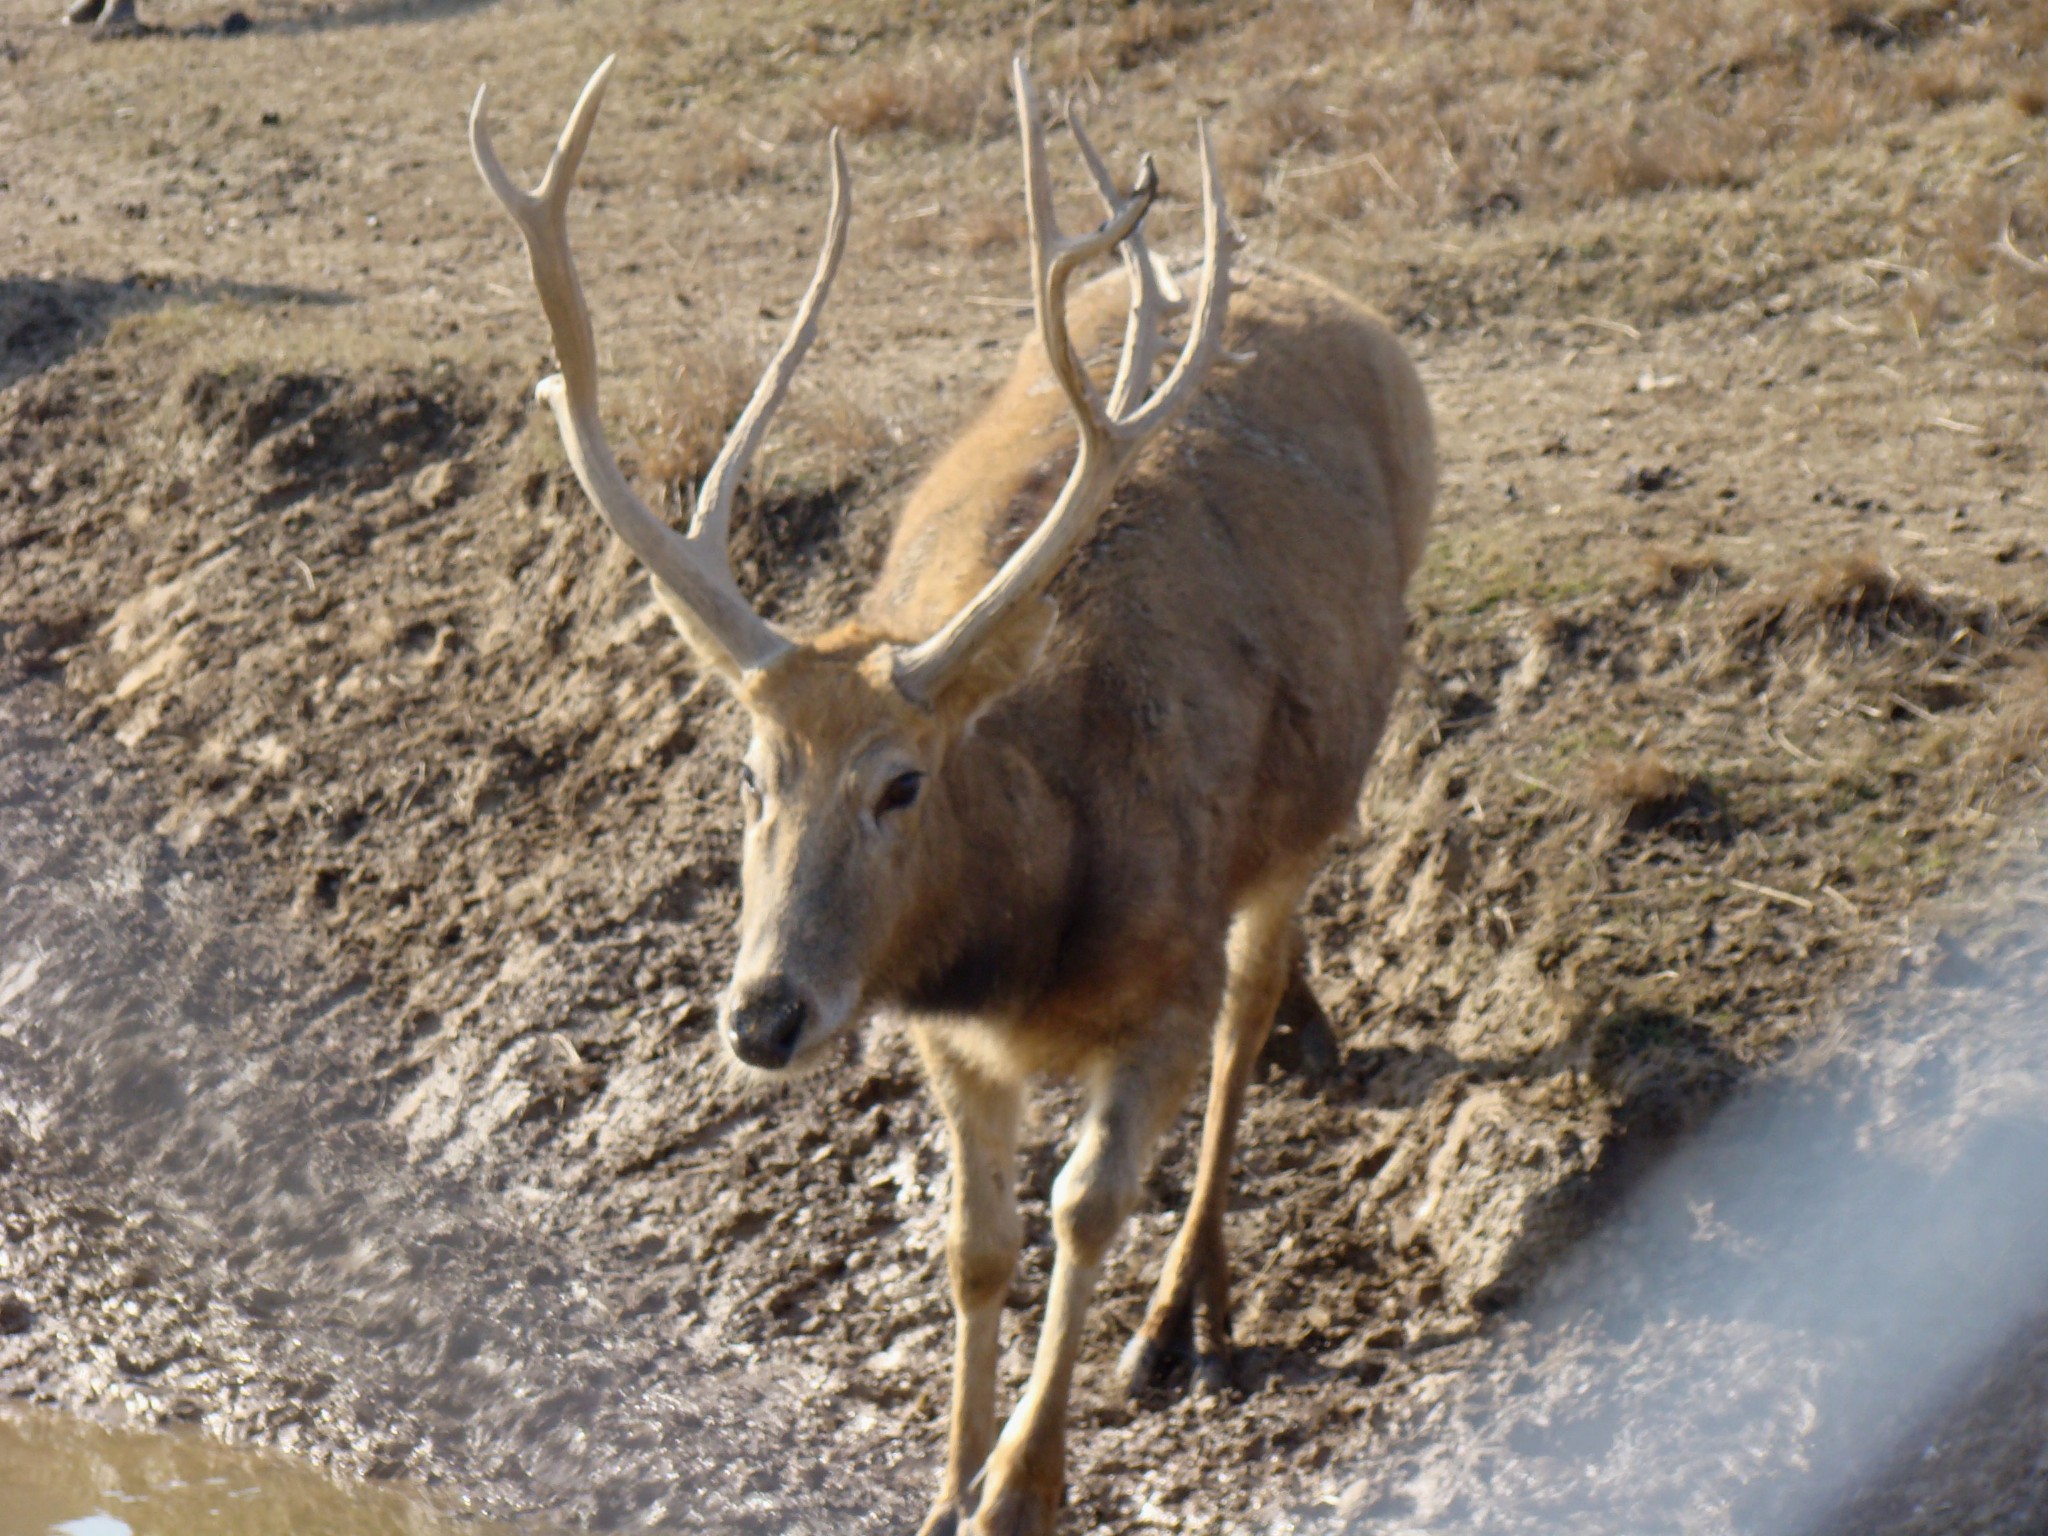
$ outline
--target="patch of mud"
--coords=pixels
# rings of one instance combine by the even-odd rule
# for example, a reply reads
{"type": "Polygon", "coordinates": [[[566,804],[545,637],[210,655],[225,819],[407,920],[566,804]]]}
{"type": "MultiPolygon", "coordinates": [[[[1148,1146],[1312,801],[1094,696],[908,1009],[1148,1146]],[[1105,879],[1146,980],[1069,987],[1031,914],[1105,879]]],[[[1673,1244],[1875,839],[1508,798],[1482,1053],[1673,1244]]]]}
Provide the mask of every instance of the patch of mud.
{"type": "MultiPolygon", "coordinates": [[[[181,369],[139,394],[107,358],[81,357],[15,387],[4,430],[47,479],[0,484],[10,542],[4,644],[55,748],[87,764],[149,832],[134,901],[198,868],[231,872],[237,901],[292,934],[293,975],[320,975],[317,1017],[239,999],[207,1008],[264,1099],[304,1082],[376,1150],[374,1220],[445,1222],[417,1240],[494,1321],[474,1336],[434,1302],[418,1339],[343,1288],[298,1308],[347,1200],[265,1142],[230,1148],[330,1201],[222,1249],[265,1295],[229,1290],[215,1229],[118,1217],[111,1239],[39,1192],[105,1154],[87,1077],[66,1088],[85,1149],[19,1176],[46,1245],[22,1251],[22,1293],[53,1325],[10,1346],[14,1388],[75,1405],[121,1404],[472,1490],[489,1509],[718,1528],[742,1506],[681,1494],[674,1456],[738,1467],[742,1494],[794,1487],[759,1508],[908,1519],[938,1454],[950,1328],[941,1243],[943,1145],[903,1043],[877,1034],[817,1078],[765,1098],[729,1080],[709,1024],[735,916],[734,709],[694,676],[659,610],[507,389],[452,364],[412,371],[181,369]],[[162,1241],[180,1326],[207,1343],[181,1365],[148,1343],[79,1376],[63,1351],[110,1304],[60,1277],[162,1241]],[[769,1365],[793,1395],[771,1467],[723,1428],[769,1365]],[[590,1298],[589,1359],[534,1351],[559,1288],[590,1298]],[[499,1418],[468,1405],[517,1365],[499,1418]]],[[[1220,1414],[1186,1402],[1138,1415],[1108,1396],[1109,1362],[1138,1317],[1193,1172],[1193,1126],[1172,1138],[1105,1284],[1074,1413],[1074,1521],[1115,1531],[1157,1520],[1247,1522],[1401,1418],[1636,1180],[1733,1091],[1897,959],[1891,923],[1947,880],[1961,802],[1988,819],[2026,792],[2020,759],[1982,745],[2037,684],[2043,633],[2021,603],[1914,580],[1685,558],[1549,604],[1422,605],[1409,687],[1352,839],[1314,888],[1306,912],[1311,989],[1278,1053],[1296,1070],[1253,1091],[1231,1235],[1241,1261],[1236,1388],[1220,1414]]],[[[742,511],[740,555],[799,626],[834,616],[880,546],[876,487],[819,497],[772,486],[742,511]]],[[[1048,1268],[1046,1201],[1071,1098],[1052,1094],[1034,1129],[1007,1380],[1020,1380],[1048,1268]]],[[[40,991],[34,1077],[68,1054],[128,1060],[101,1020],[140,1005],[89,997],[81,1023],[40,991]]],[[[139,1082],[140,1121],[207,1103],[225,1069],[211,1056],[139,1082]]],[[[422,1290],[343,1267],[319,1285],[359,1286],[412,1318],[422,1290]]],[[[178,997],[173,965],[112,951],[98,967],[178,997]]],[[[39,942],[69,976],[105,937],[60,926],[39,942]]],[[[204,1160],[187,1130],[163,1147],[204,1160]]]]}
{"type": "MultiPolygon", "coordinates": [[[[2041,1310],[2048,1295],[2048,1061],[2041,1024],[2048,969],[2048,885],[2037,872],[2007,868],[1948,929],[1917,926],[1904,947],[1902,980],[1853,1020],[1835,1049],[1753,1087],[1625,1199],[1592,1237],[1553,1265],[1495,1331],[1484,1366],[1393,1405],[1383,1448],[1334,1499],[1339,1527],[1356,1533],[1749,1532],[1792,1533],[2019,1531],[2048,1519],[2048,1489],[2013,1444],[2039,1434],[2041,1310]],[[1970,952],[1977,969],[1964,981],[1949,955],[1970,952]]],[[[1305,1510],[1282,1529],[1329,1530],[1332,1522],[1305,1510]]]]}
{"type": "MultiPolygon", "coordinates": [[[[1578,1355],[1514,1353],[1550,1274],[1731,1097],[1816,1040],[1851,1050],[1877,1025],[1838,1006],[1894,983],[1983,988],[1998,958],[1975,940],[1906,928],[2024,825],[2048,760],[2048,659],[2039,619],[2048,296],[1990,253],[1999,232],[2048,250],[2038,10],[2018,3],[1616,8],[1341,7],[1085,6],[1035,23],[1018,7],[702,7],[656,19],[616,2],[502,9],[462,0],[264,0],[243,44],[160,33],[101,47],[51,25],[0,41],[28,134],[0,178],[17,265],[0,307],[0,671],[56,819],[14,823],[52,861],[0,895],[34,957],[23,1150],[0,1182],[34,1231],[0,1250],[6,1383],[73,1408],[169,1416],[600,1525],[719,1523],[736,1499],[772,1520],[901,1528],[928,1493],[944,1405],[943,1158],[909,1057],[881,1036],[785,1094],[751,1099],[720,1074],[708,1022],[735,911],[734,720],[585,506],[528,394],[547,364],[518,245],[461,152],[458,103],[418,82],[493,80],[509,153],[535,168],[602,35],[627,46],[573,218],[606,356],[607,410],[636,479],[687,481],[661,420],[666,380],[708,347],[748,386],[815,251],[825,118],[853,131],[861,213],[827,324],[739,520],[743,580],[798,629],[844,612],[879,548],[897,475],[1011,355],[1027,297],[999,61],[1028,32],[1049,85],[1097,96],[1105,144],[1162,151],[1161,243],[1192,239],[1187,112],[1213,113],[1232,205],[1257,248],[1382,302],[1419,360],[1440,416],[1445,505],[1418,591],[1413,674],[1362,821],[1311,897],[1307,985],[1252,1100],[1232,1231],[1242,1307],[1234,1391],[1137,1415],[1103,1391],[1187,1191],[1190,1132],[1168,1146],[1087,1341],[1071,1471],[1077,1530],[1265,1530],[1275,1509],[1368,1487],[1455,1520],[1408,1472],[1463,1443],[1481,1475],[1500,1442],[1403,1437],[1445,1403],[1549,1404],[1521,1437],[1597,1459],[1613,1420],[1571,1407],[1578,1355]],[[259,1213],[247,1236],[99,1102],[101,1057],[150,1125],[259,1213]],[[308,1257],[360,1177],[364,1212],[427,1258],[308,1257]],[[125,1009],[171,1042],[163,1071],[106,1020],[125,1009]],[[462,1413],[506,1355],[506,1407],[462,1413]],[[510,1318],[467,1358],[455,1317],[510,1318]],[[237,1290],[239,1242],[274,1298],[237,1290]],[[701,1383],[704,1459],[681,1448],[701,1383]],[[279,1121],[348,1153],[301,1155],[279,1121]],[[315,1192],[280,1193],[236,1148],[315,1192]],[[730,1444],[722,1404],[761,1406],[730,1444]]],[[[1872,1525],[2000,1508],[1988,1480],[2039,1459],[2038,1393],[2014,1374],[1874,1480],[1872,1525]]],[[[1006,1331],[1028,1340],[1045,1289],[1047,1192],[1071,1100],[1054,1093],[1033,1128],[1026,1192],[1031,1241],[1006,1331]]],[[[1681,1479],[1735,1440],[1724,1422],[1666,1446],[1656,1476],[1681,1479]]],[[[1797,1417],[1773,1351],[1749,1351],[1766,1417],[1797,1417]]],[[[1634,1359],[1624,1307],[1606,1359],[1634,1359]]]]}
{"type": "Polygon", "coordinates": [[[798,1468],[760,1439],[762,1423],[860,1424],[860,1409],[822,1415],[805,1373],[676,1325],[659,1263],[612,1268],[561,1243],[522,1194],[451,1179],[410,1159],[350,1036],[379,1013],[359,982],[334,982],[228,872],[183,858],[145,828],[124,779],[59,750],[37,708],[50,689],[12,681],[0,694],[0,1179],[0,1391],[145,1422],[177,1421],[267,1443],[375,1478],[409,1477],[449,1487],[461,1505],[604,1527],[649,1521],[716,1532],[873,1529],[892,1501],[875,1491],[904,1484],[890,1439],[873,1433],[798,1468]]]}

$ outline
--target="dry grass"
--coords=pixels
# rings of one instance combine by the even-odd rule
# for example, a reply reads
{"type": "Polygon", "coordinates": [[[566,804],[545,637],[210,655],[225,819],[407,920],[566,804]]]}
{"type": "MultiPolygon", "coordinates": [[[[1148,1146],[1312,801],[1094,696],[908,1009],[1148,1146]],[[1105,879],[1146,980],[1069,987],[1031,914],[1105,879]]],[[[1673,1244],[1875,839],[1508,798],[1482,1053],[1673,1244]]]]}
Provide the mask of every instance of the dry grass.
{"type": "Polygon", "coordinates": [[[1732,187],[1753,182],[1758,172],[1759,136],[1736,120],[1718,119],[1690,105],[1659,112],[1642,121],[1632,112],[1617,124],[1601,126],[1581,154],[1573,183],[1582,195],[1597,199],[1688,187],[1732,187]]]}
{"type": "Polygon", "coordinates": [[[1112,76],[1150,66],[1169,65],[1176,55],[1230,31],[1260,9],[1252,0],[1139,0],[1135,3],[1077,4],[1067,8],[1068,26],[1045,25],[1050,6],[1037,9],[1025,26],[1026,50],[1041,81],[1054,88],[1099,94],[1112,76]]]}
{"type": "Polygon", "coordinates": [[[1837,36],[1882,48],[1909,47],[1925,42],[1958,21],[1966,7],[1954,0],[1849,0],[1807,0],[1804,8],[1837,36]]]}
{"type": "Polygon", "coordinates": [[[645,470],[666,487],[684,493],[706,474],[755,386],[759,368],[746,347],[736,339],[714,339],[689,346],[656,398],[656,427],[654,436],[643,448],[645,470]]]}
{"type": "Polygon", "coordinates": [[[2016,183],[2010,175],[1975,176],[1950,204],[1918,224],[1927,241],[1926,260],[1931,276],[1915,280],[1900,300],[1903,322],[1916,338],[1924,338],[1946,320],[1972,314],[2022,348],[2048,341],[2048,286],[2037,273],[2025,271],[1998,248],[2008,232],[2021,253],[2048,250],[2048,155],[2041,166],[2016,183]],[[1939,273],[1953,291],[1936,287],[1931,274],[1939,273]]]}
{"type": "Polygon", "coordinates": [[[742,190],[763,174],[766,164],[761,148],[731,131],[717,133],[707,142],[700,142],[681,162],[684,183],[690,190],[731,193],[742,190]]]}
{"type": "Polygon", "coordinates": [[[843,389],[819,388],[794,402],[786,438],[783,470],[802,481],[836,493],[869,476],[876,464],[902,440],[886,419],[853,394],[843,389]]]}
{"type": "Polygon", "coordinates": [[[1916,340],[1923,339],[1934,330],[1949,312],[1948,296],[1941,286],[1923,277],[1913,277],[1900,288],[1896,301],[1896,310],[1901,326],[1916,340]]]}
{"type": "MultiPolygon", "coordinates": [[[[685,500],[711,466],[758,381],[761,363],[739,339],[714,339],[689,348],[655,401],[656,429],[642,447],[643,468],[672,496],[685,500]]],[[[784,406],[750,478],[757,484],[774,479],[808,493],[840,491],[862,478],[900,440],[885,418],[847,389],[816,377],[800,378],[795,395],[784,406]]]]}
{"type": "Polygon", "coordinates": [[[2036,54],[2048,8],[2016,4],[1858,6],[1718,0],[1687,8],[1595,3],[1566,16],[1527,0],[1479,6],[1352,9],[1331,3],[1279,7],[1249,21],[1229,40],[1230,56],[1249,82],[1230,106],[1227,173],[1242,208],[1302,204],[1316,220],[1345,225],[1384,216],[1410,225],[1481,219],[1508,212],[1575,208],[1674,191],[1752,186],[1780,158],[1849,143],[1912,120],[2004,96],[2023,114],[2048,110],[2048,87],[2036,54]],[[1340,35],[1356,57],[1342,72],[1314,63],[1340,35]]]}
{"type": "Polygon", "coordinates": [[[897,250],[909,253],[928,252],[944,248],[950,224],[949,211],[943,203],[935,201],[895,214],[888,222],[888,238],[897,250]]]}
{"type": "Polygon", "coordinates": [[[1993,99],[1998,89],[1987,61],[1978,56],[1950,54],[1916,66],[1906,74],[1904,88],[1912,98],[1937,110],[1945,110],[1964,103],[1993,99]]]}
{"type": "Polygon", "coordinates": [[[1233,23],[1252,7],[1209,0],[1140,0],[1115,14],[1102,41],[1102,52],[1117,69],[1130,69],[1150,60],[1164,58],[1177,49],[1233,23]]]}
{"type": "Polygon", "coordinates": [[[1984,788],[2000,788],[2015,780],[2029,781],[2033,789],[2048,781],[2048,659],[2037,655],[2024,658],[2010,671],[1998,693],[1994,720],[1975,742],[1971,765],[1986,782],[1984,788]]]}
{"type": "Polygon", "coordinates": [[[1641,574],[1633,590],[1638,596],[1671,598],[1681,596],[1701,586],[1718,586],[1731,581],[1731,573],[1721,561],[1711,556],[1695,552],[1680,552],[1660,544],[1651,544],[1639,552],[1641,574]]]}
{"type": "Polygon", "coordinates": [[[1024,214],[1018,198],[1004,197],[981,202],[963,212],[953,224],[953,240],[957,249],[967,255],[981,255],[1012,250],[1023,243],[1026,231],[1024,214]]]}
{"type": "Polygon", "coordinates": [[[1021,199],[1014,195],[995,194],[974,197],[964,206],[944,201],[931,201],[896,215],[888,224],[890,242],[899,251],[913,253],[952,251],[971,256],[1010,251],[1022,242],[1026,229],[1021,199]]]}
{"type": "Polygon", "coordinates": [[[1746,645],[1780,644],[1809,636],[1844,641],[1914,633],[1942,639],[1957,639],[1987,632],[1999,622],[1990,606],[1960,594],[1939,593],[1870,554],[1861,553],[1818,563],[1792,579],[1748,598],[1736,606],[1731,638],[1746,645]]]}
{"type": "Polygon", "coordinates": [[[936,142],[980,139],[1005,120],[1008,110],[1002,91],[1003,72],[997,56],[966,58],[940,54],[908,62],[877,62],[826,90],[816,105],[816,113],[825,122],[858,136],[914,131],[936,142]]]}
{"type": "Polygon", "coordinates": [[[1658,751],[1643,752],[1601,755],[1589,762],[1579,776],[1578,799],[1602,820],[1610,836],[1654,830],[1684,819],[1710,817],[1714,799],[1703,781],[1680,770],[1658,751]]]}

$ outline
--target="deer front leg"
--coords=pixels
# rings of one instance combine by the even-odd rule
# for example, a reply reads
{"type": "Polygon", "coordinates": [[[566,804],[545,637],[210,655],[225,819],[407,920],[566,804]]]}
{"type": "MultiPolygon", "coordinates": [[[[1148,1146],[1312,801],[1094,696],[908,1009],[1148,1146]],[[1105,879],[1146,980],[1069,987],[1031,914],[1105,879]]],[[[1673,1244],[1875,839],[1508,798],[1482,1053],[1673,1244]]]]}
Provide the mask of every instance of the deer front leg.
{"type": "Polygon", "coordinates": [[[1143,1052],[1111,1069],[1090,1098],[1076,1146],[1053,1185],[1052,1210],[1056,1252],[1046,1314],[1028,1386],[988,1461],[978,1507],[965,1536],[1045,1536],[1053,1530],[1063,1486],[1065,1412],[1086,1314],[1107,1251],[1136,1202],[1157,1138],[1187,1095],[1197,1059],[1182,1046],[1193,1032],[1174,1030],[1146,1041],[1143,1052]]]}
{"type": "Polygon", "coordinates": [[[916,1041],[950,1132],[952,1160],[947,1256],[956,1323],[947,1465],[941,1492],[922,1529],[922,1536],[954,1536],[967,1512],[967,1490],[986,1460],[994,1437],[994,1406],[1001,1312],[1021,1246],[1021,1224],[1015,1199],[1016,1155],[1022,1096],[1019,1085],[994,1082],[953,1058],[935,1036],[919,1030],[916,1041]]]}

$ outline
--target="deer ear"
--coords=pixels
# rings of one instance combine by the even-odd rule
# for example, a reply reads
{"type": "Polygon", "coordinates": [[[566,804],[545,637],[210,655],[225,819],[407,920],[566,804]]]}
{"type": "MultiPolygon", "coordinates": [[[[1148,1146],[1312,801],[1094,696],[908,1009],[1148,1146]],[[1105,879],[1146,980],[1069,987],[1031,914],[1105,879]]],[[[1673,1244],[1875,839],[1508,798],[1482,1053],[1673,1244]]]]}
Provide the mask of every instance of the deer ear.
{"type": "Polygon", "coordinates": [[[1032,672],[1046,650],[1057,615],[1056,604],[1044,598],[1019,605],[943,683],[931,705],[955,732],[965,733],[975,720],[1032,672]]]}
{"type": "Polygon", "coordinates": [[[693,655],[701,671],[719,677],[727,686],[736,688],[741,678],[741,670],[725,647],[703,623],[689,606],[683,602],[661,581],[650,578],[650,586],[693,655]]]}

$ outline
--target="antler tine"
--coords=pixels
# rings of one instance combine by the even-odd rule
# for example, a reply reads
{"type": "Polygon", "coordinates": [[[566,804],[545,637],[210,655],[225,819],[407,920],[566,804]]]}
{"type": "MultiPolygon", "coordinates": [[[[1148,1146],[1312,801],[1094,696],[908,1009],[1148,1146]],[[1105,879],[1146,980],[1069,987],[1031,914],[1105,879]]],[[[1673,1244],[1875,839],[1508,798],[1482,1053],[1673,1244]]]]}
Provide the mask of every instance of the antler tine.
{"type": "Polygon", "coordinates": [[[1181,354],[1167,378],[1140,408],[1117,420],[1116,431],[1128,441],[1137,441],[1157,430],[1181,410],[1201,384],[1223,337],[1230,287],[1229,262],[1243,239],[1229,223],[1220,176],[1206,122],[1197,125],[1202,177],[1204,224],[1203,261],[1194,313],[1181,354]]]}
{"type": "Polygon", "coordinates": [[[488,85],[480,85],[468,122],[472,156],[485,182],[517,224],[527,245],[530,265],[564,367],[587,368],[594,380],[597,371],[594,335],[566,239],[566,202],[617,57],[606,56],[586,83],[564,127],[541,183],[530,193],[516,186],[494,150],[485,116],[488,85]]]}
{"type": "MultiPolygon", "coordinates": [[[[567,201],[616,56],[605,58],[580,95],[540,183],[531,193],[516,187],[494,151],[484,117],[487,90],[479,89],[469,123],[472,153],[482,178],[517,224],[526,245],[532,278],[549,325],[561,372],[542,380],[535,393],[553,412],[572,468],[602,517],[648,568],[662,593],[698,633],[743,674],[765,666],[791,648],[788,639],[755,612],[734,582],[725,543],[725,517],[715,518],[715,537],[685,538],[657,516],[631,488],[605,440],[599,409],[599,370],[594,332],[567,236],[567,201]]],[[[766,381],[749,411],[755,433],[788,383],[785,376],[771,392],[766,381]]],[[[835,152],[835,216],[843,206],[844,165],[835,152]]],[[[816,280],[800,320],[806,333],[821,295],[816,280]]],[[[719,463],[734,459],[733,472],[744,467],[751,441],[736,455],[729,444],[719,463]]],[[[783,347],[800,358],[808,333],[783,347]]],[[[836,233],[843,244],[842,217],[836,233]]]]}
{"type": "Polygon", "coordinates": [[[1035,308],[1040,336],[1052,369],[1081,419],[1083,435],[1101,435],[1108,431],[1099,394],[1074,351],[1068,331],[1065,309],[1065,288],[1073,270],[1123,242],[1137,229],[1158,191],[1157,174],[1149,155],[1142,160],[1137,187],[1128,199],[1107,198],[1111,213],[1094,231],[1075,237],[1063,236],[1056,222],[1044,130],[1027,66],[1021,56],[1013,60],[1013,87],[1017,98],[1023,154],[1035,308]]]}
{"type": "MultiPolygon", "coordinates": [[[[1162,319],[1185,310],[1186,302],[1147,246],[1142,220],[1118,247],[1130,282],[1132,295],[1123,351],[1109,398],[1108,411],[1113,419],[1128,413],[1134,396],[1150,384],[1157,357],[1162,319]]],[[[1069,129],[1106,209],[1114,215],[1121,201],[1113,177],[1087,133],[1080,102],[1070,101],[1067,111],[1069,129]]]]}
{"type": "Polygon", "coordinates": [[[828,295],[845,247],[851,211],[850,179],[840,132],[836,126],[830,132],[831,194],[826,235],[815,272],[784,342],[771,361],[748,404],[701,485],[690,530],[692,539],[706,539],[720,549],[726,548],[733,496],[815,336],[818,315],[828,295]]]}
{"type": "MultiPolygon", "coordinates": [[[[929,704],[954,669],[1017,607],[1038,598],[1108,506],[1118,476],[1146,436],[1161,429],[1187,405],[1219,347],[1230,288],[1228,267],[1237,242],[1223,207],[1221,184],[1205,129],[1200,137],[1204,179],[1205,249],[1201,287],[1190,335],[1169,378],[1134,411],[1124,411],[1125,400],[1149,383],[1148,348],[1157,349],[1157,315],[1147,311],[1147,288],[1136,274],[1126,352],[1107,412],[1072,347],[1064,309],[1066,284],[1075,266],[1133,238],[1157,191],[1157,174],[1148,155],[1141,164],[1138,186],[1128,199],[1118,199],[1083,129],[1076,136],[1111,213],[1089,236],[1062,237],[1054,220],[1043,136],[1027,70],[1021,58],[1012,65],[1023,149],[1037,324],[1050,366],[1068,399],[1081,429],[1078,453],[1067,480],[1039,524],[976,595],[930,638],[896,654],[892,672],[905,697],[929,704]],[[1133,354],[1146,365],[1142,374],[1133,366],[1133,354]]],[[[1141,245],[1133,255],[1150,272],[1149,254],[1141,245]]]]}

